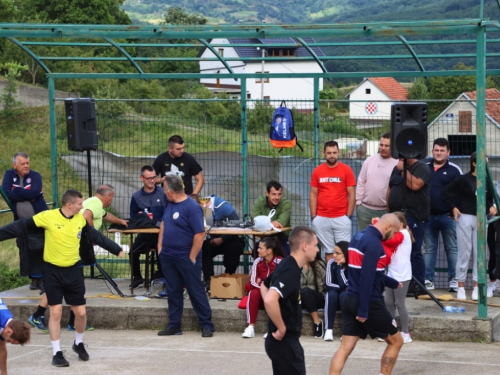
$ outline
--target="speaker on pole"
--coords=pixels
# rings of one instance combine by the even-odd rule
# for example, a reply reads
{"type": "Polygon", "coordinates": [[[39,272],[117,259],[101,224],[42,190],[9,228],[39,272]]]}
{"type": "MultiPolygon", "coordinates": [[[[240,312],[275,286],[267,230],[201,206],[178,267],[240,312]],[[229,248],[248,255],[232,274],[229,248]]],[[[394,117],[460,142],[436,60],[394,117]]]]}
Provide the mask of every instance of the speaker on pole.
{"type": "Polygon", "coordinates": [[[427,149],[427,129],[428,107],[426,103],[422,102],[403,102],[399,103],[393,103],[391,107],[391,154],[393,158],[417,159],[426,157],[427,149]]]}
{"type": "Polygon", "coordinates": [[[65,100],[66,121],[67,127],[68,149],[71,151],[97,150],[98,146],[96,121],[95,100],[92,98],[70,98],[65,100]]]}

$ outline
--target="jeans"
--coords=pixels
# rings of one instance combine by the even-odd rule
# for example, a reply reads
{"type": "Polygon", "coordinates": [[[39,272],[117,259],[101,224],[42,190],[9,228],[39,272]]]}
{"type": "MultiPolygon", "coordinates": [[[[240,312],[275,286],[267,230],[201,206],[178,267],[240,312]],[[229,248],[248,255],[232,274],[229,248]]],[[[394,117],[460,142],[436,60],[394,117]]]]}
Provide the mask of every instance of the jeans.
{"type": "Polygon", "coordinates": [[[425,221],[421,221],[416,218],[411,216],[406,216],[407,223],[414,237],[415,241],[412,245],[411,257],[412,275],[414,277],[421,283],[424,284],[425,280],[425,264],[424,259],[422,253],[422,246],[425,234],[427,222],[425,221]]]}
{"type": "Polygon", "coordinates": [[[427,280],[434,281],[434,278],[438,245],[439,232],[441,232],[447,259],[448,267],[448,275],[450,280],[456,277],[456,266],[458,250],[457,245],[456,222],[446,214],[439,215],[431,215],[425,231],[424,256],[425,264],[425,279],[427,280]]]}

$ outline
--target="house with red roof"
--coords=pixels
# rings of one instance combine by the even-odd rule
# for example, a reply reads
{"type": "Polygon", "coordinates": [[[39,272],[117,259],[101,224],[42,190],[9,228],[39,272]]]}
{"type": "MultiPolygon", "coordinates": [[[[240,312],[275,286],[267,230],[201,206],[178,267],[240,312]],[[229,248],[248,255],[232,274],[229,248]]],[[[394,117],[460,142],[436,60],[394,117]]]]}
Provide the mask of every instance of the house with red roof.
{"type": "MultiPolygon", "coordinates": [[[[431,153],[433,140],[440,137],[447,138],[450,144],[451,156],[470,155],[476,150],[476,91],[463,93],[454,101],[432,122],[428,126],[428,152],[431,153]]],[[[486,151],[487,155],[496,156],[500,156],[500,92],[495,88],[486,89],[486,151]]]]}
{"type": "MultiPolygon", "coordinates": [[[[210,42],[221,57],[228,58],[227,62],[235,73],[321,73],[322,69],[312,57],[311,53],[294,38],[229,38],[214,38],[210,42]],[[234,60],[230,58],[244,58],[245,60],[234,60]],[[311,59],[296,60],[295,57],[311,59]],[[266,60],[262,61],[263,56],[266,60]]],[[[284,79],[270,78],[258,79],[247,79],[246,90],[244,94],[249,101],[248,106],[253,108],[254,100],[262,100],[274,106],[279,106],[281,100],[307,100],[307,102],[297,103],[291,102],[287,103],[288,107],[295,106],[300,109],[313,108],[314,90],[313,78],[290,78],[284,79]]],[[[240,79],[235,80],[227,76],[228,70],[220,61],[207,61],[206,59],[215,57],[214,53],[208,48],[204,48],[198,56],[202,58],[199,63],[200,73],[220,74],[220,78],[211,79],[203,78],[199,82],[215,93],[224,92],[232,99],[240,99],[241,83],[240,79]]],[[[325,56],[319,47],[311,46],[311,49],[316,56],[320,57],[325,56]]],[[[313,38],[303,38],[305,43],[314,43],[313,38]]],[[[319,79],[319,90],[323,90],[323,78],[319,79]]]]}
{"type": "Polygon", "coordinates": [[[357,122],[364,127],[368,127],[379,126],[385,120],[390,120],[391,112],[391,106],[394,102],[407,101],[407,90],[397,81],[391,77],[373,77],[366,78],[354,89],[346,96],[350,101],[350,119],[357,122]]]}

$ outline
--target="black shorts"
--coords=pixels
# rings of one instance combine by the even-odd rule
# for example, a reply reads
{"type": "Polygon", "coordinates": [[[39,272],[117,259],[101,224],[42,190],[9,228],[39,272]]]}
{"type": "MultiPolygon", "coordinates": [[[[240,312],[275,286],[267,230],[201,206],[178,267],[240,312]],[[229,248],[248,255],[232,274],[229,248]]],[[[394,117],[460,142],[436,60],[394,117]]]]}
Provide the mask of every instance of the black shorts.
{"type": "Polygon", "coordinates": [[[267,354],[272,361],[273,375],[306,375],[304,352],[299,340],[299,338],[285,333],[285,337],[280,341],[275,339],[269,331],[269,333],[265,340],[265,349],[267,354]]]}
{"type": "Polygon", "coordinates": [[[75,306],[86,305],[84,279],[82,270],[78,263],[69,267],[59,267],[49,263],[45,262],[44,267],[44,285],[49,307],[50,306],[62,304],[63,296],[65,301],[68,305],[75,306]]]}
{"type": "Polygon", "coordinates": [[[357,320],[356,317],[358,313],[359,303],[358,297],[346,293],[342,306],[342,316],[343,320],[342,331],[342,335],[351,336],[357,336],[363,339],[366,339],[368,333],[372,338],[386,338],[387,336],[396,334],[398,331],[396,322],[387,309],[383,301],[370,301],[368,312],[368,319],[363,323],[357,320]]]}

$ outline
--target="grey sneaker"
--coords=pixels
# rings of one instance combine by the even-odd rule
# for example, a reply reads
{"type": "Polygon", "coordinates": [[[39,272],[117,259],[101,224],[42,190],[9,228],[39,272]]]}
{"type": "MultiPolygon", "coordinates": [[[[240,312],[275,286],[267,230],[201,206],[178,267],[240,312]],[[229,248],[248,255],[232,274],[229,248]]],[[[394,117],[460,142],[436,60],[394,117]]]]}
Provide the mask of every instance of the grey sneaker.
{"type": "Polygon", "coordinates": [[[425,280],[425,286],[427,290],[433,290],[435,289],[434,282],[429,280],[425,280]]]}
{"type": "Polygon", "coordinates": [[[458,290],[458,283],[456,279],[451,279],[449,282],[449,292],[457,292],[458,290]]]}

